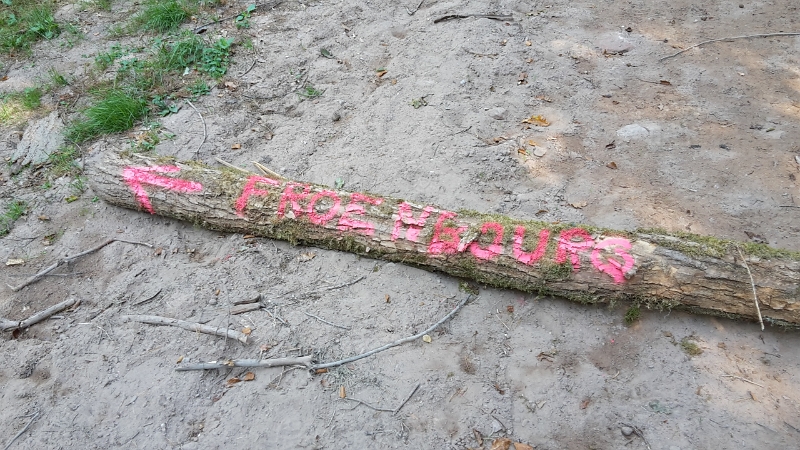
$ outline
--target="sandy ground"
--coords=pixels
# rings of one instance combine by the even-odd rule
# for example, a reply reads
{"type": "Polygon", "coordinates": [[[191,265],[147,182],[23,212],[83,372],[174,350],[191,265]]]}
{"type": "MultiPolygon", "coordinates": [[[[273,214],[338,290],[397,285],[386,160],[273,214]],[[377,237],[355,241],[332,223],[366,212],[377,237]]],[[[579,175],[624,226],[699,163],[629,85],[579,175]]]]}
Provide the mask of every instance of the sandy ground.
{"type": "MultiPolygon", "coordinates": [[[[11,448],[487,448],[501,436],[541,449],[684,449],[800,448],[800,336],[796,331],[668,311],[645,311],[633,326],[624,325],[625,307],[592,307],[510,291],[484,289],[427,342],[411,343],[315,376],[303,370],[256,369],[254,381],[228,384],[248,369],[174,372],[177,361],[314,355],[318,361],[340,359],[424,330],[467,295],[454,278],[342,253],[211,232],[187,224],[94,202],[91,190],[67,205],[68,179],[57,180],[51,190],[41,190],[41,171],[27,170],[14,177],[4,166],[0,196],[27,200],[32,209],[0,243],[0,260],[23,258],[27,264],[1,270],[0,316],[17,320],[70,297],[80,300],[79,307],[0,342],[0,444],[8,441],[40,413],[11,448]],[[253,331],[248,344],[172,328],[122,322],[124,314],[153,314],[253,331]],[[63,256],[84,250],[111,236],[147,242],[162,250],[116,242],[58,271],[69,276],[46,278],[16,293],[7,288],[63,256]],[[261,294],[264,309],[236,316],[229,314],[233,302],[261,294]],[[688,356],[680,342],[694,342],[703,353],[688,356]],[[420,385],[397,414],[369,408],[396,409],[420,385]],[[43,236],[60,235],[50,246],[43,236]]],[[[657,227],[740,240],[758,239],[780,248],[800,250],[800,164],[800,37],[770,37],[714,43],[659,61],[683,48],[708,39],[751,34],[800,31],[798,6],[793,0],[692,2],[478,1],[427,1],[411,16],[415,3],[344,1],[287,2],[252,15],[250,29],[241,32],[228,23],[209,27],[206,36],[250,37],[253,50],[238,47],[228,76],[195,104],[207,124],[207,140],[198,114],[188,106],[161,121],[175,137],[158,144],[157,153],[216,164],[215,157],[252,169],[255,160],[291,178],[427,202],[451,209],[463,208],[542,220],[576,222],[621,229],[657,227]],[[512,21],[473,17],[433,23],[447,14],[511,14],[512,21]],[[299,74],[324,95],[310,100],[297,96],[299,74]],[[523,119],[543,115],[550,127],[524,126],[523,119]]],[[[107,28],[134,9],[131,3],[115,3],[110,14],[63,5],[58,17],[80,22],[87,38],[68,49],[57,40],[36,45],[31,59],[6,59],[7,89],[31,85],[50,67],[78,76],[91,70],[94,55],[113,45],[107,28]]],[[[87,157],[125,148],[134,133],[95,141],[84,149],[87,157]]],[[[18,142],[18,130],[6,130],[5,159],[18,142]]],[[[246,5],[231,3],[218,14],[229,15],[246,5]]],[[[58,91],[45,101],[57,105],[58,91]]],[[[145,38],[124,38],[126,46],[145,38]]]]}

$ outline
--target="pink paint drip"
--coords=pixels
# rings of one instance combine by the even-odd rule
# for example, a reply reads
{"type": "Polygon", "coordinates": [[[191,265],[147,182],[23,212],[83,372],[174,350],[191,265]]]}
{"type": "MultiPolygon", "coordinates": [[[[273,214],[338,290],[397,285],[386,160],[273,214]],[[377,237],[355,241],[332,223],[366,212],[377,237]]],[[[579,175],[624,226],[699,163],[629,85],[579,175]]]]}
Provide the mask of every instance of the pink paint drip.
{"type": "Polygon", "coordinates": [[[329,190],[321,190],[312,196],[307,208],[307,212],[309,215],[309,219],[314,225],[324,226],[327,222],[338,214],[341,201],[336,192],[329,190]],[[329,197],[333,202],[333,204],[325,214],[319,214],[315,209],[316,202],[324,197],[329,197]]]}
{"type": "Polygon", "coordinates": [[[371,237],[374,233],[375,226],[370,222],[355,219],[351,216],[362,216],[365,212],[365,208],[361,203],[377,206],[383,202],[383,198],[373,198],[360,193],[353,193],[350,202],[346,207],[337,225],[337,229],[342,231],[354,230],[371,237]]]}
{"type": "Polygon", "coordinates": [[[443,210],[440,214],[434,229],[433,237],[427,251],[430,254],[452,254],[463,251],[467,248],[460,241],[460,234],[469,229],[465,225],[457,228],[447,227],[443,226],[446,220],[455,218],[458,214],[443,210]]]}
{"type": "Polygon", "coordinates": [[[521,226],[516,226],[513,242],[513,255],[515,259],[527,265],[531,265],[542,258],[546,250],[550,233],[549,229],[542,229],[539,234],[539,240],[536,249],[532,252],[523,252],[522,247],[526,230],[521,226]]]}
{"type": "Polygon", "coordinates": [[[477,259],[488,260],[500,255],[503,251],[502,243],[504,232],[504,228],[501,224],[494,222],[487,222],[482,225],[481,234],[485,234],[491,229],[494,233],[494,238],[492,243],[484,249],[477,242],[473,241],[468,247],[470,251],[477,259]]]}
{"type": "Polygon", "coordinates": [[[142,185],[145,184],[160,187],[172,191],[185,193],[201,191],[204,187],[199,183],[187,180],[177,179],[155,175],[153,172],[160,173],[173,173],[178,172],[182,169],[176,166],[154,166],[152,167],[127,167],[123,169],[122,175],[123,179],[129,187],[134,193],[136,199],[143,208],[151,214],[155,213],[147,193],[142,185]]]}
{"type": "Polygon", "coordinates": [[[267,196],[270,192],[266,190],[256,189],[256,184],[260,183],[275,186],[281,185],[278,181],[271,179],[255,175],[249,177],[243,189],[241,196],[236,200],[235,205],[236,212],[238,216],[243,217],[244,209],[246,208],[248,199],[252,196],[267,196]]]}
{"type": "Polygon", "coordinates": [[[302,216],[303,210],[298,201],[304,200],[307,198],[310,192],[310,185],[297,183],[287,183],[286,187],[281,197],[277,213],[278,217],[283,218],[285,214],[285,210],[287,203],[289,203],[296,217],[302,216]],[[299,193],[294,190],[298,187],[303,187],[303,192],[299,193]]]}
{"type": "Polygon", "coordinates": [[[609,275],[614,279],[615,283],[621,283],[625,281],[625,275],[633,268],[635,263],[633,258],[626,250],[631,249],[631,244],[629,240],[622,238],[609,238],[601,241],[596,244],[591,256],[592,264],[600,271],[609,275]],[[623,262],[621,263],[615,259],[606,256],[606,263],[601,258],[601,250],[610,248],[623,262]]]}
{"type": "Polygon", "coordinates": [[[398,207],[398,211],[391,237],[392,242],[396,240],[400,237],[401,230],[405,227],[405,239],[414,242],[418,242],[419,233],[424,227],[429,216],[434,209],[432,206],[426,206],[420,214],[419,218],[414,219],[411,205],[406,202],[402,202],[398,207]]]}
{"type": "Polygon", "coordinates": [[[562,231],[560,235],[557,249],[555,262],[560,265],[567,261],[567,254],[570,254],[570,259],[574,270],[580,269],[580,259],[579,252],[591,249],[594,245],[594,241],[590,234],[585,230],[580,228],[575,228],[562,231]],[[580,241],[574,241],[577,237],[580,241]]]}

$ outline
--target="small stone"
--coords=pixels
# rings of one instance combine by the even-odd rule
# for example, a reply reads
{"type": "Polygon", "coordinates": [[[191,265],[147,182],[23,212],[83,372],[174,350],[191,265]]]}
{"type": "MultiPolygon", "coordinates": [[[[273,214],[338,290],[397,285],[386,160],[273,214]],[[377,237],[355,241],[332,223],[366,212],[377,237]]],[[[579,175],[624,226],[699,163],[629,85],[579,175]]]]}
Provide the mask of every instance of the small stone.
{"type": "Polygon", "coordinates": [[[634,431],[633,428],[627,426],[623,426],[622,428],[621,426],[621,432],[625,437],[630,436],[632,435],[634,431]]]}
{"type": "Polygon", "coordinates": [[[341,115],[340,112],[337,111],[333,113],[331,117],[332,121],[335,122],[339,121],[341,119],[341,115]]]}
{"type": "Polygon", "coordinates": [[[546,154],[547,150],[546,148],[537,146],[534,150],[533,152],[534,156],[538,157],[542,157],[546,154]]]}
{"type": "Polygon", "coordinates": [[[489,116],[496,120],[505,120],[505,119],[507,115],[507,111],[505,108],[497,107],[498,108],[493,108],[488,111],[489,116]]]}

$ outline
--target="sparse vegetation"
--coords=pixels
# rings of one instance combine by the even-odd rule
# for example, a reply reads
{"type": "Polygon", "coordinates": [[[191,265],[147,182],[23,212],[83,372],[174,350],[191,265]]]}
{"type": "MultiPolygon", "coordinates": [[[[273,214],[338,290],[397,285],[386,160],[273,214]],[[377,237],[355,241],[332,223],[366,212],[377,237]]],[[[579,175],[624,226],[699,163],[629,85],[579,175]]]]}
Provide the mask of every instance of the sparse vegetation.
{"type": "Polygon", "coordinates": [[[137,28],[146,31],[152,31],[161,33],[165,33],[176,30],[182,23],[190,17],[190,13],[185,6],[174,0],[161,1],[157,0],[152,0],[147,3],[147,7],[132,20],[137,28]]]}
{"type": "Polygon", "coordinates": [[[27,205],[24,201],[14,200],[5,206],[4,213],[0,217],[0,236],[4,236],[10,233],[14,223],[17,220],[25,214],[27,209],[27,205]]]}
{"type": "Polygon", "coordinates": [[[67,131],[67,138],[75,142],[81,142],[101,135],[124,131],[132,127],[136,121],[148,113],[146,103],[140,98],[135,97],[121,90],[110,90],[101,94],[98,101],[83,112],[84,118],[72,124],[67,131]]]}
{"type": "Polygon", "coordinates": [[[49,166],[48,175],[53,178],[58,178],[64,176],[75,176],[81,173],[81,170],[76,161],[81,156],[76,146],[69,145],[71,146],[66,146],[53,153],[49,157],[49,166]]]}
{"type": "Polygon", "coordinates": [[[3,2],[8,7],[0,13],[0,50],[7,53],[29,49],[30,45],[34,42],[41,39],[52,39],[60,35],[60,29],[53,16],[54,5],[49,3],[42,3],[26,0],[18,2],[3,2]]]}
{"type": "Polygon", "coordinates": [[[685,337],[681,340],[680,345],[681,349],[685,352],[690,356],[697,356],[703,353],[703,350],[694,342],[692,342],[692,337],[685,337]]]}
{"type": "Polygon", "coordinates": [[[624,320],[625,324],[629,326],[631,325],[640,319],[641,313],[640,307],[637,305],[632,305],[626,312],[624,316],[624,320]]]}

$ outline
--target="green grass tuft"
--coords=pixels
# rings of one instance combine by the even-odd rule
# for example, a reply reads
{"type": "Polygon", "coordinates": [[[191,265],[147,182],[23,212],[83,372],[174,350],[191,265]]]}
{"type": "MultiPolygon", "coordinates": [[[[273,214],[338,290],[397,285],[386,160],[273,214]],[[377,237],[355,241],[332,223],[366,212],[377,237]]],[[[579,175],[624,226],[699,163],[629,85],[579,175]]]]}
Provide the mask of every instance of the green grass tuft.
{"type": "Polygon", "coordinates": [[[43,94],[41,88],[35,87],[37,88],[26,88],[20,95],[20,102],[22,107],[27,110],[35,110],[41,106],[41,98],[43,94]]]}
{"type": "Polygon", "coordinates": [[[625,324],[629,326],[640,319],[641,313],[639,305],[634,305],[629,308],[626,312],[624,316],[624,320],[625,324]]]}
{"type": "Polygon", "coordinates": [[[24,201],[14,200],[6,206],[4,213],[0,217],[0,236],[5,236],[10,232],[14,222],[26,213],[27,205],[24,201]]]}
{"type": "Polygon", "coordinates": [[[48,175],[54,178],[58,178],[64,176],[74,176],[81,173],[81,169],[77,163],[77,159],[80,158],[80,153],[76,146],[69,145],[61,148],[50,155],[48,161],[50,165],[49,166],[48,175]]]}
{"type": "Polygon", "coordinates": [[[53,15],[54,6],[48,3],[42,4],[31,2],[12,2],[7,9],[0,12],[0,50],[9,53],[22,50],[27,50],[33,42],[42,39],[50,40],[60,35],[60,29],[53,15]]]}
{"type": "Polygon", "coordinates": [[[182,23],[190,17],[190,13],[180,4],[174,0],[163,1],[155,0],[151,0],[145,10],[135,17],[134,22],[141,30],[165,33],[176,30],[182,23]]]}
{"type": "Polygon", "coordinates": [[[101,135],[124,131],[130,129],[138,119],[146,115],[148,111],[147,104],[143,99],[134,97],[124,92],[117,90],[112,90],[103,94],[101,99],[83,112],[85,119],[78,121],[71,125],[67,131],[67,138],[75,142],[81,142],[101,135]]]}

